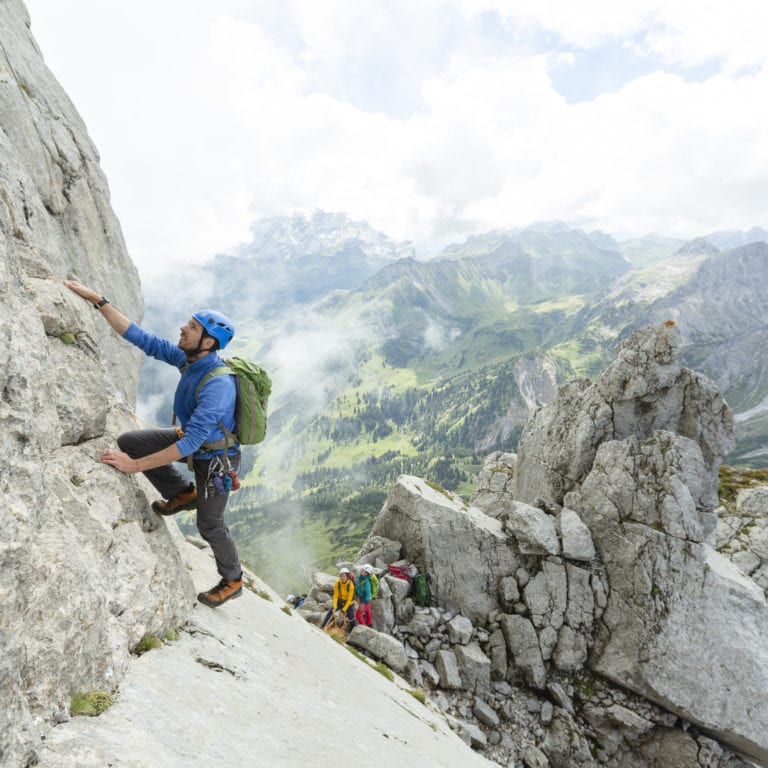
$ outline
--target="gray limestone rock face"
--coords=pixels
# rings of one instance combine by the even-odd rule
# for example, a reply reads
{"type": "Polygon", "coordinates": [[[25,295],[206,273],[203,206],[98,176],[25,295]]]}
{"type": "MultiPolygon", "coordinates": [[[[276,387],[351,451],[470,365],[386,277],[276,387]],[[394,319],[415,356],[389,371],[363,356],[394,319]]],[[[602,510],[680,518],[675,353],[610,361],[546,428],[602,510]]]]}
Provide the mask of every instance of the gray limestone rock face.
{"type": "Polygon", "coordinates": [[[496,609],[496,589],[500,578],[513,574],[519,565],[516,555],[512,552],[500,522],[465,504],[458,498],[438,491],[419,478],[403,475],[399,479],[380,512],[371,534],[402,542],[404,555],[432,576],[431,591],[438,604],[449,610],[460,612],[474,622],[483,622],[490,611],[496,609]]]}
{"type": "Polygon", "coordinates": [[[516,455],[512,453],[493,452],[485,458],[482,470],[479,474],[476,490],[470,501],[471,505],[496,518],[503,516],[508,510],[513,499],[514,477],[516,462],[516,455]]]}
{"type": "Polygon", "coordinates": [[[591,561],[595,556],[595,550],[591,535],[588,528],[574,510],[564,508],[560,515],[560,530],[562,542],[562,554],[566,559],[581,561],[591,561]]]}
{"type": "Polygon", "coordinates": [[[595,385],[586,380],[578,380],[561,387],[552,403],[534,412],[526,424],[518,445],[514,496],[516,500],[534,505],[542,498],[560,503],[567,492],[576,486],[591,468],[597,446],[604,440],[613,437],[612,410],[595,385]]]}
{"type": "Polygon", "coordinates": [[[470,640],[472,636],[473,628],[471,621],[464,616],[456,615],[447,623],[446,628],[448,633],[448,637],[451,643],[466,645],[470,640]]]}
{"type": "Polygon", "coordinates": [[[435,664],[440,680],[440,686],[447,689],[462,689],[463,683],[459,667],[456,656],[452,650],[439,650],[436,655],[435,664]]]}
{"type": "Polygon", "coordinates": [[[470,643],[466,645],[456,645],[453,650],[459,667],[464,689],[472,692],[479,693],[490,690],[490,660],[482,651],[478,643],[470,643]]]}
{"type": "Polygon", "coordinates": [[[601,635],[591,663],[594,670],[704,728],[758,760],[768,761],[768,652],[768,606],[762,589],[741,574],[731,562],[702,542],[713,507],[708,483],[704,477],[704,460],[695,441],[663,432],[640,443],[635,437],[601,445],[593,468],[579,491],[568,495],[566,505],[579,509],[591,531],[599,557],[605,562],[610,589],[602,619],[606,632],[601,635]]]}
{"type": "Polygon", "coordinates": [[[568,586],[568,594],[565,621],[568,626],[577,631],[582,630],[591,634],[593,624],[595,600],[591,585],[592,573],[568,563],[565,567],[568,586]]]}
{"type": "Polygon", "coordinates": [[[617,346],[617,358],[600,379],[599,388],[604,398],[611,404],[614,415],[614,438],[619,440],[634,435],[642,439],[651,436],[656,430],[666,430],[693,440],[699,445],[707,468],[716,470],[721,459],[732,447],[733,420],[730,410],[713,382],[702,375],[680,367],[681,333],[674,324],[638,329],[617,346]]]}
{"type": "Polygon", "coordinates": [[[0,392],[0,454],[5,458],[0,480],[0,596],[0,762],[8,766],[31,764],[48,727],[68,718],[71,692],[100,689],[115,692],[127,666],[130,651],[145,633],[162,635],[183,623],[194,601],[192,584],[178,554],[179,534],[174,522],[159,520],[149,508],[154,492],[143,479],[125,476],[97,460],[121,432],[133,427],[122,404],[135,404],[140,353],[117,336],[98,313],[61,283],[74,277],[102,291],[126,315],[140,321],[142,312],[138,274],[128,255],[96,151],[77,112],[48,69],[31,34],[29,17],[21,0],[7,0],[0,15],[0,189],[0,392]]]}
{"type": "Polygon", "coordinates": [[[383,537],[369,537],[355,557],[356,562],[362,563],[369,562],[378,567],[378,562],[388,565],[393,563],[399,559],[402,546],[400,542],[387,539],[383,537]]]}
{"type": "Polygon", "coordinates": [[[526,682],[534,688],[543,689],[546,684],[546,673],[535,628],[529,619],[520,616],[504,614],[500,619],[500,623],[511,658],[512,665],[521,672],[526,682]]]}
{"type": "Polygon", "coordinates": [[[506,530],[517,540],[521,554],[554,555],[560,554],[560,544],[553,518],[540,509],[518,501],[512,503],[506,523],[506,530]]]}
{"type": "Polygon", "coordinates": [[[409,662],[402,644],[392,636],[361,625],[356,625],[349,634],[347,641],[350,646],[364,649],[399,673],[404,670],[409,662]]]}
{"type": "Polygon", "coordinates": [[[756,487],[740,490],[737,496],[735,513],[731,514],[724,509],[718,510],[719,514],[715,534],[715,548],[722,554],[730,559],[743,573],[749,577],[768,594],[768,487],[756,487]]]}
{"type": "Polygon", "coordinates": [[[563,622],[567,603],[567,580],[565,567],[562,563],[546,560],[542,564],[542,570],[529,581],[523,591],[525,603],[530,613],[532,623],[538,630],[548,626],[558,631],[563,622]]]}

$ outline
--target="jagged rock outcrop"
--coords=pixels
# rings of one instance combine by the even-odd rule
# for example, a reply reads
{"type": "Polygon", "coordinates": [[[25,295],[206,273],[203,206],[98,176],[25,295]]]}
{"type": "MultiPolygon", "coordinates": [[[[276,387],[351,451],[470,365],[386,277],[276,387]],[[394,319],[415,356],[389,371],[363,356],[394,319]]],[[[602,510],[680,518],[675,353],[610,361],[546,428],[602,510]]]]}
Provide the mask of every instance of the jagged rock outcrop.
{"type": "MultiPolygon", "coordinates": [[[[768,765],[768,645],[768,608],[762,588],[712,548],[719,462],[731,442],[731,414],[711,381],[678,365],[679,333],[672,323],[636,332],[619,347],[618,358],[596,385],[583,380],[562,388],[552,404],[536,412],[525,429],[517,457],[495,453],[486,463],[477,496],[485,514],[415,477],[401,477],[383,507],[372,532],[376,550],[410,561],[432,577],[433,607],[418,608],[391,575],[380,580],[390,586],[379,601],[390,605],[373,613],[391,618],[374,626],[401,639],[411,662],[405,671],[415,683],[426,687],[466,741],[501,763],[516,759],[526,765],[577,766],[746,766],[736,751],[768,765]]],[[[719,536],[746,537],[760,559],[765,511],[761,489],[741,500],[743,521],[719,536]]],[[[759,563],[750,560],[751,571],[759,575],[759,563]]],[[[373,538],[360,552],[374,550],[373,538]]]]}
{"type": "Polygon", "coordinates": [[[716,494],[717,468],[721,459],[732,446],[732,415],[713,383],[702,375],[682,367],[679,362],[680,330],[672,323],[635,332],[617,347],[617,359],[606,371],[597,385],[585,380],[573,382],[560,389],[554,403],[535,412],[526,425],[518,447],[518,460],[514,494],[516,499],[532,504],[545,500],[561,503],[566,493],[581,483],[593,466],[597,447],[606,440],[622,440],[633,435],[641,440],[651,437],[656,430],[666,430],[697,441],[709,473],[711,492],[716,494]]]}
{"type": "Polygon", "coordinates": [[[0,199],[0,391],[0,451],[6,460],[0,479],[0,627],[0,763],[8,767],[32,763],[42,736],[51,724],[68,718],[71,693],[96,689],[115,690],[127,665],[130,650],[146,632],[160,633],[181,623],[191,604],[192,586],[178,555],[175,526],[168,528],[149,512],[143,485],[99,463],[98,456],[129,423],[121,405],[135,400],[139,357],[114,335],[90,306],[63,287],[62,280],[75,277],[100,288],[129,316],[141,318],[138,275],[127,254],[95,149],[77,112],[45,66],[31,34],[28,14],[20,0],[7,0],[0,14],[0,199]]]}

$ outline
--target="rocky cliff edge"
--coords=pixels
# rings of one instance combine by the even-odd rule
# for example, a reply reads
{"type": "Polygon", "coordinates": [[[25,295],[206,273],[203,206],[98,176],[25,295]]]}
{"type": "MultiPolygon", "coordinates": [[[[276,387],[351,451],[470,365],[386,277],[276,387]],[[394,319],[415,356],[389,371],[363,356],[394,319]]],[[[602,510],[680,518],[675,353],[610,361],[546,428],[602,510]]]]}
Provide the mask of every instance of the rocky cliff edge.
{"type": "Polygon", "coordinates": [[[67,718],[72,692],[99,689],[114,692],[127,669],[131,650],[147,632],[159,634],[182,623],[193,602],[193,586],[178,554],[178,530],[147,517],[146,485],[113,472],[96,459],[120,431],[131,426],[122,404],[135,402],[139,357],[113,334],[96,312],[61,285],[64,278],[77,278],[102,289],[127,315],[140,319],[142,310],[137,273],[127,254],[96,151],[77,112],[45,66],[31,33],[28,14],[20,0],[4,0],[0,12],[0,392],[0,452],[4,462],[0,485],[0,764],[10,766],[31,764],[49,727],[67,718]]]}

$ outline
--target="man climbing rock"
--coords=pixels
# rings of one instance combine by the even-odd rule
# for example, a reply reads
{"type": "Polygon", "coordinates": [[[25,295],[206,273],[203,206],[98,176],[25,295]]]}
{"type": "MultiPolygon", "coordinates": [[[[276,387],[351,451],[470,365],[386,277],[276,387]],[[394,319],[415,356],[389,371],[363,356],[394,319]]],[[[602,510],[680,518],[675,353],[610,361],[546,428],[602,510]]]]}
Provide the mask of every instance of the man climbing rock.
{"type": "Polygon", "coordinates": [[[221,425],[231,432],[235,429],[236,386],[234,376],[219,375],[203,380],[207,374],[224,364],[217,352],[228,344],[234,334],[234,328],[225,316],[213,310],[198,311],[181,329],[178,344],[160,338],[142,329],[113,307],[106,298],[76,281],[66,280],[64,285],[92,304],[120,336],[141,349],[148,355],[181,369],[181,377],[174,396],[174,411],[180,423],[180,429],[137,430],[124,433],[117,440],[120,451],[110,450],[101,455],[101,461],[127,474],[142,472],[164,498],[151,505],[159,515],[172,515],[182,510],[197,508],[197,529],[212,548],[221,581],[211,589],[198,595],[199,601],[214,608],[242,594],[242,570],[235,543],[223,519],[229,492],[240,461],[240,445],[228,444],[221,425]],[[190,484],[172,463],[186,459],[194,472],[195,484],[190,484]]]}

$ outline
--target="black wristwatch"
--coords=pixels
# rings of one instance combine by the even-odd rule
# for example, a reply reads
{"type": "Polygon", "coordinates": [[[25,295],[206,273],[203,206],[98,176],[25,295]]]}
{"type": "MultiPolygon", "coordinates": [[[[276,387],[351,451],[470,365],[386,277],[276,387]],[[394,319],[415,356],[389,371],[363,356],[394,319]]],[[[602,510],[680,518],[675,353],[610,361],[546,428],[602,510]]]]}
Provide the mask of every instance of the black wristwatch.
{"type": "Polygon", "coordinates": [[[101,309],[103,306],[109,303],[109,301],[106,297],[102,296],[100,300],[97,302],[93,304],[93,308],[97,310],[101,309]]]}

